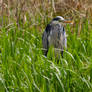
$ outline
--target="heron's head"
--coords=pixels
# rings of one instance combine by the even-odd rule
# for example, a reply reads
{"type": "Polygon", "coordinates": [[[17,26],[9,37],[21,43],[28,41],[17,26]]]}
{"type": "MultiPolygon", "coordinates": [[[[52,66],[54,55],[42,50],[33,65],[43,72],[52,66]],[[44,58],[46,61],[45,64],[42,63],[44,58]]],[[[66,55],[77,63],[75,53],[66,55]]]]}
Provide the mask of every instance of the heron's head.
{"type": "Polygon", "coordinates": [[[59,16],[55,17],[52,21],[56,21],[64,23],[71,23],[72,24],[74,22],[64,19],[63,17],[59,16]]]}

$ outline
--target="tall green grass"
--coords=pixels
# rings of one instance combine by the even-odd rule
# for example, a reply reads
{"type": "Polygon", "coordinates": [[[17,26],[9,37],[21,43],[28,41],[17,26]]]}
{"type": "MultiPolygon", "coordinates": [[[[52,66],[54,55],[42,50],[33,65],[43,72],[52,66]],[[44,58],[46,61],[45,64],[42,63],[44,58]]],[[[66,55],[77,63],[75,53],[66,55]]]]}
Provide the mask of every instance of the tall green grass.
{"type": "Polygon", "coordinates": [[[68,36],[67,38],[68,40],[67,50],[64,51],[64,59],[60,58],[59,63],[59,64],[56,63],[54,59],[49,59],[50,54],[48,54],[48,57],[45,57],[42,52],[42,33],[44,29],[45,24],[41,25],[35,26],[34,25],[30,27],[29,26],[27,23],[22,27],[18,28],[16,24],[12,24],[1,28],[0,35],[0,51],[1,49],[0,58],[0,92],[48,92],[91,92],[92,90],[92,31],[90,28],[89,30],[89,25],[87,21],[83,24],[83,26],[79,37],[77,34],[78,28],[78,26],[77,26],[72,30],[75,32],[71,33],[71,29],[69,25],[66,26],[66,29],[68,36]]]}

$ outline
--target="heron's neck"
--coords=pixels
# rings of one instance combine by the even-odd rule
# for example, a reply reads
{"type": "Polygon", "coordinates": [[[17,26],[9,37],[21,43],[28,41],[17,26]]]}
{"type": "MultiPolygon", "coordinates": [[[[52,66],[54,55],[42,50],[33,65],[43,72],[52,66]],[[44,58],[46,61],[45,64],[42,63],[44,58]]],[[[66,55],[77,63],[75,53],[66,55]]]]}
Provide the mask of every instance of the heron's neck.
{"type": "Polygon", "coordinates": [[[52,21],[51,24],[60,24],[59,21],[52,21]]]}

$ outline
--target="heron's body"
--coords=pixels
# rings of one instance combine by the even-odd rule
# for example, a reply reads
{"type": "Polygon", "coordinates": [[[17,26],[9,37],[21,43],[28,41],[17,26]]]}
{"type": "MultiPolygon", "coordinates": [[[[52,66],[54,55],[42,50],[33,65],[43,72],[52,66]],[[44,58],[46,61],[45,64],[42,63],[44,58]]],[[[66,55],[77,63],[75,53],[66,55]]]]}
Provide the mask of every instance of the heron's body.
{"type": "Polygon", "coordinates": [[[44,54],[47,55],[48,49],[51,47],[49,46],[53,46],[55,49],[55,55],[57,55],[57,52],[60,56],[60,52],[63,57],[63,50],[65,45],[66,47],[67,42],[66,44],[66,35],[65,30],[63,26],[58,20],[59,19],[55,20],[55,17],[47,26],[43,34],[42,39],[43,46],[45,49],[44,54]]]}

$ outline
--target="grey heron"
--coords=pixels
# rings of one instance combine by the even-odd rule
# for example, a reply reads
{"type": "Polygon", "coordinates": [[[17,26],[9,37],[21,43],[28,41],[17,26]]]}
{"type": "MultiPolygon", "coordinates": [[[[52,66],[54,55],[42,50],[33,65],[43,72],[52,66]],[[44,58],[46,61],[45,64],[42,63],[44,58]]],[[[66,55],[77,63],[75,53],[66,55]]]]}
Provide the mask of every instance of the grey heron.
{"type": "Polygon", "coordinates": [[[67,43],[66,32],[64,26],[63,27],[62,23],[71,23],[71,21],[68,21],[63,18],[64,17],[58,16],[54,18],[53,18],[51,22],[48,24],[47,25],[45,31],[43,32],[42,39],[43,48],[46,49],[44,51],[44,55],[47,56],[48,51],[50,47],[51,46],[52,46],[57,49],[58,49],[60,50],[56,51],[55,52],[56,55],[58,51],[59,55],[61,53],[62,58],[63,57],[63,53],[64,47],[67,47],[67,43]]]}

